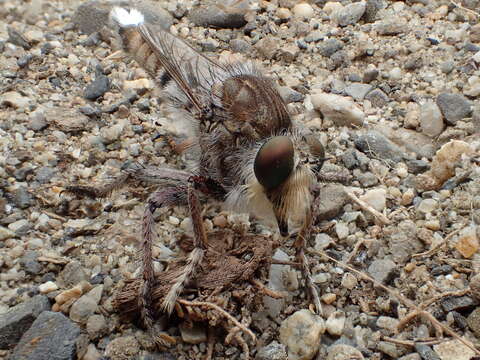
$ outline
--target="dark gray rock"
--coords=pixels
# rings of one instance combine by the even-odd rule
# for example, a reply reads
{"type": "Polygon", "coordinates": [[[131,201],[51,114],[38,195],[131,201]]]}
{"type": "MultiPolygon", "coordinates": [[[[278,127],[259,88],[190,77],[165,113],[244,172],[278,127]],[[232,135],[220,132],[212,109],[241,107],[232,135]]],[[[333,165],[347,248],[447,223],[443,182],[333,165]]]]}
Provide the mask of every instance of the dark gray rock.
{"type": "Polygon", "coordinates": [[[343,42],[337,39],[333,38],[334,39],[329,39],[323,42],[319,45],[319,51],[321,55],[326,57],[330,57],[335,53],[343,48],[344,46],[343,42]]]}
{"type": "Polygon", "coordinates": [[[281,86],[278,90],[283,100],[288,103],[304,101],[302,100],[306,97],[303,94],[286,86],[281,86]]]}
{"type": "Polygon", "coordinates": [[[400,161],[404,158],[404,154],[401,148],[399,147],[379,132],[375,131],[369,131],[368,133],[358,136],[354,141],[355,146],[360,150],[371,157],[378,158],[384,160],[388,160],[394,163],[396,163],[400,161]]]}
{"type": "Polygon", "coordinates": [[[0,315],[0,349],[5,349],[17,344],[22,336],[30,327],[41,312],[50,310],[50,304],[47,297],[42,295],[38,295],[10,309],[5,313],[0,315]]]}
{"type": "Polygon", "coordinates": [[[7,41],[13,44],[21,47],[25,49],[26,50],[30,50],[32,46],[30,43],[23,35],[13,28],[9,26],[10,27],[7,27],[8,36],[9,36],[7,41]]]}
{"type": "Polygon", "coordinates": [[[388,104],[390,100],[387,94],[385,94],[382,90],[378,89],[375,89],[371,91],[365,96],[365,99],[370,101],[374,107],[378,107],[379,108],[383,107],[388,104]]]}
{"type": "Polygon", "coordinates": [[[370,70],[366,70],[364,74],[363,73],[363,77],[362,81],[365,83],[369,83],[377,79],[379,72],[377,69],[372,69],[370,70]]]}
{"type": "Polygon", "coordinates": [[[27,189],[26,187],[22,186],[15,191],[15,194],[14,201],[17,206],[22,209],[25,209],[31,206],[33,202],[33,197],[27,189]]]}
{"type": "Polygon", "coordinates": [[[38,252],[30,250],[29,250],[25,252],[25,254],[20,259],[20,264],[25,271],[29,274],[33,275],[37,275],[43,268],[41,264],[37,261],[38,257],[38,252]]]}
{"type": "Polygon", "coordinates": [[[110,81],[108,77],[102,74],[97,74],[96,78],[91,83],[87,85],[84,92],[84,96],[87,100],[91,100],[93,101],[102,96],[110,89],[110,81]]]}
{"type": "Polygon", "coordinates": [[[35,179],[42,184],[49,183],[54,175],[55,177],[56,171],[54,168],[49,167],[42,167],[38,169],[35,179]]]}
{"type": "Polygon", "coordinates": [[[64,270],[60,273],[59,280],[63,283],[64,287],[68,288],[74,286],[80,282],[84,280],[88,280],[88,276],[80,263],[76,261],[72,261],[65,266],[64,270]]]}
{"type": "Polygon", "coordinates": [[[438,96],[436,100],[437,104],[446,120],[446,122],[452,125],[456,125],[456,122],[470,116],[472,112],[472,102],[465,97],[461,94],[453,93],[443,93],[438,96]]]}
{"type": "Polygon", "coordinates": [[[210,27],[211,26],[221,28],[240,28],[246,24],[245,16],[246,12],[245,9],[238,8],[224,5],[219,3],[220,4],[212,4],[195,8],[190,11],[189,18],[196,26],[210,27]]]}
{"type": "Polygon", "coordinates": [[[241,39],[234,39],[230,41],[230,47],[232,50],[233,51],[239,53],[247,53],[251,51],[252,50],[252,46],[246,41],[241,39]]]}
{"type": "Polygon", "coordinates": [[[319,196],[316,198],[314,206],[318,208],[316,211],[318,221],[327,220],[331,219],[338,215],[342,211],[343,207],[347,202],[349,198],[346,194],[343,186],[334,184],[328,184],[321,188],[320,191],[319,196]]]}
{"type": "Polygon", "coordinates": [[[456,311],[463,312],[461,311],[466,311],[470,310],[474,308],[478,305],[478,301],[469,296],[462,296],[458,297],[447,297],[441,300],[441,306],[445,312],[456,311]]]}
{"type": "Polygon", "coordinates": [[[30,328],[22,337],[19,343],[15,348],[10,360],[72,360],[76,359],[76,341],[80,334],[80,328],[62,314],[56,312],[44,311],[39,315],[30,328]]]}
{"type": "Polygon", "coordinates": [[[430,168],[430,164],[423,160],[411,159],[406,161],[406,164],[410,173],[417,174],[422,173],[426,171],[430,168]]]}
{"type": "Polygon", "coordinates": [[[432,348],[426,345],[422,344],[415,344],[415,349],[419,355],[420,355],[423,360],[441,360],[439,356],[432,350],[432,348]]]}
{"type": "Polygon", "coordinates": [[[366,2],[366,6],[365,11],[363,15],[363,20],[368,23],[373,22],[376,20],[377,16],[377,12],[381,9],[385,7],[384,1],[382,0],[367,0],[366,2]]]}

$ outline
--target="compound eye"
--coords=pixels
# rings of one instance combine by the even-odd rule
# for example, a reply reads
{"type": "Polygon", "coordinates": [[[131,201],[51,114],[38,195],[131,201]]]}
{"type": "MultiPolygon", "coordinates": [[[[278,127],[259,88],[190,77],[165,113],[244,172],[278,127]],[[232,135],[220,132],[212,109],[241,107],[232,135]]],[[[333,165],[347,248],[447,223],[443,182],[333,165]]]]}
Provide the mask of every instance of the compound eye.
{"type": "Polygon", "coordinates": [[[324,147],[318,138],[314,135],[309,134],[304,137],[307,144],[309,146],[310,152],[313,156],[316,163],[317,163],[316,168],[320,169],[322,167],[323,163],[325,160],[325,151],[324,147]]]}
{"type": "Polygon", "coordinates": [[[288,178],[294,167],[294,149],[293,144],[289,137],[285,136],[277,136],[272,138],[262,145],[257,154],[254,163],[254,172],[257,179],[262,186],[269,190],[277,187],[283,183],[288,178]]]}

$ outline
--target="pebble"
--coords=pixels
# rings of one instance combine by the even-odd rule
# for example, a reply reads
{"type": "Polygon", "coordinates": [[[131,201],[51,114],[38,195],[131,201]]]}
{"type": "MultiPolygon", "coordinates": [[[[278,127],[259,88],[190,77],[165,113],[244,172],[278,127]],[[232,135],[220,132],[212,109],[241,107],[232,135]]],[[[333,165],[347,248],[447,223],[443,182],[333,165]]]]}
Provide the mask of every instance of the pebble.
{"type": "Polygon", "coordinates": [[[325,360],[353,360],[351,359],[359,360],[363,360],[364,358],[361,352],[353,347],[349,345],[345,344],[336,344],[329,347],[327,352],[328,354],[325,360]]]}
{"type": "Polygon", "coordinates": [[[111,360],[130,360],[136,357],[140,350],[140,345],[134,336],[122,336],[115,339],[109,342],[105,350],[105,355],[111,360]]]}
{"type": "Polygon", "coordinates": [[[470,280],[470,287],[472,291],[472,295],[479,300],[480,300],[480,274],[475,274],[470,280]]]}
{"type": "Polygon", "coordinates": [[[92,340],[96,339],[104,335],[108,330],[107,323],[105,317],[102,315],[95,315],[97,314],[90,316],[87,321],[86,328],[87,332],[92,340]]]}
{"type": "Polygon", "coordinates": [[[14,232],[9,229],[2,226],[0,226],[0,241],[4,241],[9,239],[15,237],[15,232],[14,232]]]}
{"type": "Polygon", "coordinates": [[[422,131],[425,135],[432,137],[436,137],[441,134],[445,127],[440,109],[434,101],[428,101],[420,107],[420,123],[422,131]]]}
{"type": "Polygon", "coordinates": [[[385,36],[390,35],[397,35],[406,32],[408,29],[407,23],[403,19],[401,20],[386,20],[374,23],[374,28],[380,36],[381,35],[385,36]]]}
{"type": "Polygon", "coordinates": [[[14,232],[18,235],[23,235],[27,233],[31,228],[32,226],[29,221],[25,219],[21,219],[10,224],[8,226],[9,229],[14,232]]]}
{"type": "Polygon", "coordinates": [[[3,93],[0,97],[0,105],[3,105],[10,106],[16,109],[24,109],[28,107],[31,103],[31,99],[29,97],[21,95],[20,93],[13,91],[3,93]]]}
{"type": "Polygon", "coordinates": [[[114,125],[109,127],[105,127],[101,129],[100,134],[101,132],[102,139],[105,144],[110,144],[118,140],[121,136],[124,129],[124,128],[123,124],[116,124],[114,125]]]}
{"type": "Polygon", "coordinates": [[[449,179],[455,175],[455,166],[457,162],[463,154],[471,154],[473,150],[469,144],[465,142],[457,140],[451,140],[440,148],[436,153],[431,162],[431,169],[425,173],[418,175],[415,181],[416,188],[420,190],[437,190],[449,179]]]}
{"type": "Polygon", "coordinates": [[[378,282],[382,283],[390,277],[391,272],[395,270],[397,266],[392,260],[386,259],[377,259],[372,262],[368,268],[368,273],[378,282]]]}
{"type": "Polygon", "coordinates": [[[194,344],[198,344],[203,343],[207,341],[207,334],[205,326],[198,323],[190,324],[183,322],[179,327],[182,339],[185,343],[194,344]]]}
{"type": "Polygon", "coordinates": [[[341,286],[349,290],[351,290],[355,288],[357,286],[358,282],[357,278],[352,274],[350,273],[345,273],[342,279],[341,286]]]}
{"type": "Polygon", "coordinates": [[[219,5],[211,4],[213,5],[202,6],[194,8],[189,12],[189,18],[196,26],[226,28],[239,28],[245,25],[247,22],[245,18],[246,11],[241,8],[224,5],[219,5]]]}
{"type": "Polygon", "coordinates": [[[470,360],[475,355],[474,351],[458,340],[452,340],[446,341],[440,343],[433,346],[433,349],[442,360],[470,360]]]}
{"type": "MultiPolygon", "coordinates": [[[[269,278],[267,286],[271,290],[279,292],[283,292],[287,291],[286,285],[284,281],[288,276],[288,272],[291,271],[291,267],[289,265],[271,264],[269,272],[269,278]]],[[[280,313],[283,309],[285,305],[285,298],[275,299],[265,295],[264,299],[264,303],[265,309],[269,316],[274,319],[277,319],[280,313]]],[[[277,249],[273,255],[273,259],[283,261],[289,261],[290,259],[288,255],[280,249],[277,249]]]]}
{"type": "Polygon", "coordinates": [[[423,344],[417,343],[415,345],[415,349],[420,356],[421,356],[422,360],[441,360],[437,354],[433,351],[431,347],[423,344]]]}
{"type": "Polygon", "coordinates": [[[362,110],[349,98],[333,94],[321,93],[315,93],[311,95],[311,101],[315,109],[321,112],[325,119],[333,121],[338,126],[362,126],[365,116],[362,110]]]}
{"type": "Polygon", "coordinates": [[[335,231],[338,238],[340,240],[346,239],[349,234],[349,230],[348,226],[349,225],[344,222],[340,221],[335,224],[335,231]]]}
{"type": "Polygon", "coordinates": [[[315,243],[314,247],[315,249],[320,251],[325,249],[333,243],[333,241],[331,237],[328,234],[324,233],[320,233],[315,236],[315,243]]]}
{"type": "Polygon", "coordinates": [[[345,88],[345,93],[350,96],[355,100],[358,101],[362,101],[365,97],[373,88],[372,86],[368,84],[358,83],[352,83],[345,88]]]}
{"type": "Polygon", "coordinates": [[[332,219],[338,215],[342,210],[344,206],[348,201],[348,197],[346,194],[343,186],[336,184],[327,184],[320,193],[318,201],[319,207],[317,211],[317,218],[319,221],[332,219]]]}
{"type": "Polygon", "coordinates": [[[343,311],[336,311],[329,315],[329,316],[325,323],[326,329],[327,332],[331,335],[336,336],[340,336],[342,335],[345,324],[346,319],[345,314],[343,311]]]}
{"type": "Polygon", "coordinates": [[[37,170],[35,178],[39,183],[44,184],[50,182],[52,178],[56,175],[57,171],[57,170],[51,167],[45,166],[41,167],[37,170]]]}
{"type": "Polygon", "coordinates": [[[24,334],[11,355],[10,360],[47,360],[51,359],[66,360],[72,360],[76,359],[76,341],[80,334],[80,330],[78,326],[73,323],[61,313],[47,311],[43,311],[24,334]]]}
{"type": "Polygon", "coordinates": [[[22,209],[26,209],[30,207],[33,204],[34,200],[33,195],[28,191],[27,187],[23,186],[20,186],[15,192],[15,194],[14,201],[17,206],[22,209]]]}
{"type": "Polygon", "coordinates": [[[287,356],[286,349],[285,345],[279,343],[273,340],[271,343],[259,349],[256,355],[255,360],[288,360],[287,356]]]}
{"type": "Polygon", "coordinates": [[[437,104],[441,111],[447,123],[451,125],[455,125],[458,121],[463,119],[471,115],[472,111],[472,102],[465,97],[461,94],[455,93],[443,93],[438,95],[436,100],[437,104]]]}
{"type": "Polygon", "coordinates": [[[9,309],[6,313],[0,314],[0,349],[5,349],[17,344],[23,334],[27,331],[38,316],[44,311],[50,310],[50,304],[47,297],[42,295],[38,295],[32,298],[9,309]]]}
{"type": "Polygon", "coordinates": [[[457,239],[455,243],[455,247],[458,252],[465,258],[470,258],[477,253],[480,245],[479,240],[477,234],[477,225],[471,225],[461,230],[459,234],[457,239]]]}
{"type": "Polygon", "coordinates": [[[480,337],[480,307],[478,307],[468,316],[467,321],[467,323],[470,329],[472,330],[476,337],[480,337]]]}
{"type": "Polygon", "coordinates": [[[77,261],[71,261],[65,266],[63,270],[59,275],[59,280],[62,282],[61,287],[68,288],[76,285],[84,281],[88,280],[88,277],[84,269],[81,264],[77,261]]]}
{"type": "Polygon", "coordinates": [[[95,346],[94,344],[89,344],[87,348],[87,350],[82,359],[83,360],[101,360],[102,356],[95,346]]]}
{"type": "Polygon", "coordinates": [[[444,311],[448,313],[453,311],[462,312],[468,311],[473,309],[478,306],[478,302],[470,296],[449,296],[451,297],[446,297],[442,299],[440,303],[444,311]]]}
{"type": "Polygon", "coordinates": [[[37,109],[29,115],[29,121],[27,125],[28,128],[35,131],[40,131],[44,129],[48,126],[44,112],[41,110],[37,109]]]}
{"type": "Polygon", "coordinates": [[[387,193],[385,189],[374,189],[367,191],[367,192],[359,198],[364,201],[376,210],[380,212],[381,212],[385,209],[386,205],[386,195],[387,193]]]}
{"type": "Polygon", "coordinates": [[[73,321],[81,323],[86,323],[89,317],[93,315],[96,310],[101,298],[103,290],[103,285],[98,285],[87,293],[81,296],[78,300],[74,302],[70,309],[70,317],[73,321]]]}
{"type": "Polygon", "coordinates": [[[341,41],[335,38],[331,39],[328,39],[324,41],[320,44],[319,45],[318,49],[320,54],[325,57],[330,57],[344,47],[344,43],[341,41]]]}
{"type": "Polygon", "coordinates": [[[436,210],[438,205],[438,203],[436,200],[432,199],[423,199],[419,204],[417,208],[418,211],[425,214],[430,213],[436,210]]]}
{"type": "Polygon", "coordinates": [[[58,290],[58,286],[52,281],[47,281],[47,282],[42,284],[38,287],[41,294],[47,294],[54,291],[58,290]]]}
{"type": "Polygon", "coordinates": [[[374,130],[358,136],[354,139],[354,143],[357,148],[361,151],[373,157],[391,161],[392,163],[396,163],[401,162],[404,156],[404,151],[395,144],[379,132],[374,130]]]}
{"type": "Polygon", "coordinates": [[[313,359],[318,350],[320,344],[321,336],[325,331],[325,325],[323,319],[308,310],[304,309],[296,312],[283,321],[280,328],[280,341],[287,347],[288,359],[291,360],[308,360],[313,359]]]}
{"type": "Polygon", "coordinates": [[[362,1],[360,2],[356,2],[348,5],[332,13],[333,20],[340,26],[344,27],[349,25],[353,25],[357,23],[361,18],[365,12],[366,8],[366,2],[362,1]]]}
{"type": "Polygon", "coordinates": [[[311,5],[307,3],[299,3],[294,6],[292,10],[294,15],[301,18],[308,19],[312,18],[314,15],[314,11],[311,5]]]}
{"type": "Polygon", "coordinates": [[[399,321],[398,319],[390,317],[384,316],[380,316],[377,320],[376,324],[379,328],[388,330],[392,332],[397,332],[399,321]]]}
{"type": "Polygon", "coordinates": [[[371,90],[365,97],[366,100],[369,100],[374,107],[381,108],[385,106],[389,103],[390,100],[387,94],[385,94],[382,90],[378,89],[371,90]]]}
{"type": "Polygon", "coordinates": [[[104,95],[110,88],[110,81],[108,77],[103,74],[97,73],[96,78],[85,88],[84,95],[85,99],[93,101],[104,95]]]}

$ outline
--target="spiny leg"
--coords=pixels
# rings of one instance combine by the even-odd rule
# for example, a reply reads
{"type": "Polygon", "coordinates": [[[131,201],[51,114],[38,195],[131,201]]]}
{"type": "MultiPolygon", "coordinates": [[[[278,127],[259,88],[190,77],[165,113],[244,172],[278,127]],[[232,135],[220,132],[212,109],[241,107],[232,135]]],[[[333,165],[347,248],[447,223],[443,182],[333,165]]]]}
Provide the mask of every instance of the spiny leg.
{"type": "Polygon", "coordinates": [[[312,211],[310,210],[306,217],[305,223],[303,225],[300,231],[297,235],[294,245],[296,252],[296,261],[301,264],[299,266],[306,283],[306,287],[307,287],[314,303],[317,314],[322,315],[322,308],[319,295],[316,287],[313,281],[309,263],[308,259],[305,254],[306,240],[309,238],[312,225],[312,211]]]}

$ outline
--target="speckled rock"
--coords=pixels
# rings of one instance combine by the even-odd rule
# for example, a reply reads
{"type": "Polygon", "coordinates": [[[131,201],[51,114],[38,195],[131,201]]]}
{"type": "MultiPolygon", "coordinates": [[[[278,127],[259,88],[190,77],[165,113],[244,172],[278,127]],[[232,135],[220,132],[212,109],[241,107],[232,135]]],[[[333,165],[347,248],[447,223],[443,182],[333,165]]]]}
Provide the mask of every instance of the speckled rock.
{"type": "Polygon", "coordinates": [[[471,114],[472,110],[472,102],[462,95],[455,93],[443,93],[438,96],[436,100],[437,104],[445,118],[445,119],[448,124],[455,125],[457,121],[461,120],[467,117],[471,114]]]}
{"type": "Polygon", "coordinates": [[[139,353],[140,349],[140,345],[136,339],[132,336],[125,336],[116,338],[109,343],[108,344],[105,350],[105,356],[109,357],[112,360],[129,360],[135,357],[139,353]]]}
{"type": "Polygon", "coordinates": [[[244,26],[247,22],[245,19],[246,9],[225,5],[218,3],[219,4],[202,5],[193,9],[189,14],[189,18],[195,25],[208,27],[212,26],[220,28],[238,28],[244,26]]]}

